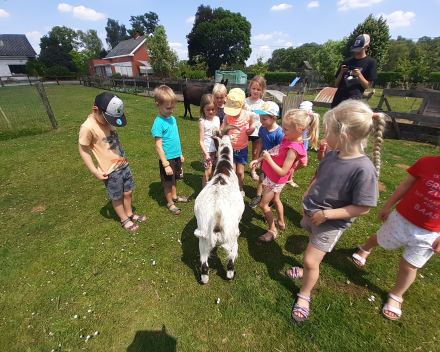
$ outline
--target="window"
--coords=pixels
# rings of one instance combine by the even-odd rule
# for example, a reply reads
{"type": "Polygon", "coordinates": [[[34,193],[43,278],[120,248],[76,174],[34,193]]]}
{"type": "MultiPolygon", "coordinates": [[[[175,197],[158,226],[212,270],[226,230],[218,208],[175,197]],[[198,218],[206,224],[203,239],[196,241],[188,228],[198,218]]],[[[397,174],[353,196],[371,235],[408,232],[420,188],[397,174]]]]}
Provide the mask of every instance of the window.
{"type": "Polygon", "coordinates": [[[26,65],[9,65],[9,67],[11,74],[26,74],[26,65]]]}

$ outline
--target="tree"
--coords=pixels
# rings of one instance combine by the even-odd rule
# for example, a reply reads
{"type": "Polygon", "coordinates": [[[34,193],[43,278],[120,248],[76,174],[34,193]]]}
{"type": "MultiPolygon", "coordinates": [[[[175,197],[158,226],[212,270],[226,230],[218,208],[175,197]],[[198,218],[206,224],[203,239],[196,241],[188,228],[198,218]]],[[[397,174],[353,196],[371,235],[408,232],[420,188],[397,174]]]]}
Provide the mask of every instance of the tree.
{"type": "Polygon", "coordinates": [[[86,50],[80,51],[72,50],[69,54],[71,57],[73,62],[77,68],[79,73],[84,74],[89,74],[89,70],[87,62],[88,60],[97,58],[95,54],[91,51],[90,50],[86,50]]]}
{"type": "Polygon", "coordinates": [[[420,47],[415,46],[411,51],[408,58],[400,59],[395,70],[397,72],[401,72],[403,76],[404,80],[412,83],[423,82],[428,78],[429,71],[429,67],[426,59],[426,55],[420,47]]]}
{"type": "Polygon", "coordinates": [[[116,47],[118,43],[131,37],[127,34],[127,31],[125,25],[123,24],[120,25],[118,21],[108,18],[107,25],[105,29],[107,33],[106,41],[108,45],[112,48],[116,47]]]}
{"type": "Polygon", "coordinates": [[[101,50],[103,49],[103,44],[100,38],[99,38],[96,30],[87,30],[87,32],[84,32],[80,30],[77,31],[78,45],[78,49],[90,51],[93,55],[94,57],[91,58],[99,58],[101,50]]]}
{"type": "Polygon", "coordinates": [[[264,57],[263,55],[259,55],[258,57],[257,55],[257,60],[255,64],[253,65],[252,66],[252,71],[254,75],[258,75],[264,77],[265,75],[268,71],[269,64],[266,62],[267,63],[263,63],[264,57]]]}
{"type": "Polygon", "coordinates": [[[223,64],[227,65],[238,64],[244,65],[246,60],[250,57],[251,51],[250,45],[251,25],[240,13],[233,13],[220,7],[214,10],[207,6],[200,5],[195,16],[195,21],[192,30],[187,36],[189,57],[192,58],[201,55],[204,59],[208,66],[208,74],[213,75],[215,71],[223,64]]]}
{"type": "Polygon", "coordinates": [[[371,13],[364,21],[364,22],[358,25],[349,36],[344,53],[344,57],[347,58],[353,56],[351,49],[355,41],[356,37],[364,33],[369,35],[371,40],[370,45],[367,51],[367,55],[371,56],[377,60],[379,71],[385,65],[388,59],[388,49],[390,41],[389,27],[385,19],[381,16],[375,19],[371,13]]]}
{"type": "Polygon", "coordinates": [[[48,68],[55,66],[65,67],[72,72],[77,72],[76,65],[72,62],[72,58],[69,54],[73,49],[78,47],[77,34],[74,30],[64,26],[63,27],[55,26],[49,33],[41,38],[40,43],[41,52],[40,50],[39,60],[48,68]]]}
{"type": "Polygon", "coordinates": [[[130,16],[130,21],[133,29],[127,31],[134,37],[136,33],[143,35],[153,33],[159,22],[158,15],[155,13],[150,11],[150,12],[143,15],[137,16],[130,16]]]}
{"type": "Polygon", "coordinates": [[[278,49],[273,51],[271,59],[268,60],[269,66],[269,71],[281,71],[296,72],[297,68],[302,65],[304,61],[312,61],[315,54],[321,49],[321,45],[313,42],[304,44],[299,47],[295,48],[291,47],[278,49]]]}
{"type": "Polygon", "coordinates": [[[440,69],[440,37],[435,38],[425,37],[427,36],[421,38],[417,41],[416,46],[420,48],[425,54],[425,59],[430,71],[433,72],[438,72],[440,69]]]}
{"type": "Polygon", "coordinates": [[[388,59],[387,63],[383,67],[383,71],[390,72],[394,71],[397,66],[399,59],[401,60],[408,59],[410,52],[416,45],[411,39],[407,39],[400,36],[395,40],[390,40],[388,51],[388,59]]]}
{"type": "Polygon", "coordinates": [[[154,35],[147,37],[146,45],[150,59],[150,63],[154,71],[155,75],[163,77],[168,76],[173,72],[177,64],[178,60],[177,54],[170,48],[168,43],[166,34],[163,26],[157,26],[154,31],[154,35]]]}
{"type": "Polygon", "coordinates": [[[315,55],[313,58],[313,63],[314,67],[324,79],[326,83],[327,83],[333,86],[335,79],[335,75],[343,59],[343,52],[345,48],[347,39],[345,38],[341,41],[336,41],[330,40],[323,44],[319,51],[315,55]]]}

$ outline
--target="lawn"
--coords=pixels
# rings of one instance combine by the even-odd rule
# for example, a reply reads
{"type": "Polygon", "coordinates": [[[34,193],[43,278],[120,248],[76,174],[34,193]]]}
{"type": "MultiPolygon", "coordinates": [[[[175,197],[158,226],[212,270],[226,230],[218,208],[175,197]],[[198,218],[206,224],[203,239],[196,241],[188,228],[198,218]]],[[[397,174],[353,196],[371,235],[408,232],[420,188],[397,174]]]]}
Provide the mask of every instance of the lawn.
{"type": "Polygon", "coordinates": [[[0,141],[2,164],[0,175],[2,195],[0,209],[0,343],[3,351],[343,351],[438,351],[440,311],[438,307],[440,260],[436,255],[420,271],[416,281],[405,296],[402,319],[395,323],[381,317],[380,310],[394,283],[401,251],[376,250],[363,269],[355,266],[350,258],[356,247],[379,228],[378,211],[399,183],[406,178],[406,168],[424,155],[439,155],[439,148],[432,145],[405,141],[385,140],[382,151],[381,187],[379,205],[347,230],[334,251],[326,256],[321,266],[321,276],[312,295],[312,307],[310,320],[300,326],[293,324],[289,314],[301,283],[286,278],[285,270],[292,265],[301,265],[308,238],[299,224],[301,217],[301,198],[317,166],[316,151],[309,151],[309,166],[296,174],[295,181],[301,186],[298,190],[287,186],[281,197],[285,207],[287,229],[274,243],[260,244],[256,239],[266,231],[263,213],[247,206],[257,187],[248,174],[245,179],[246,207],[240,227],[239,256],[236,262],[236,279],[230,283],[225,280],[225,253],[220,248],[210,259],[210,283],[204,286],[199,284],[198,239],[193,235],[196,225],[193,210],[194,199],[200,191],[203,171],[198,143],[198,121],[183,117],[183,103],[178,103],[175,114],[179,128],[185,160],[183,181],[178,184],[178,193],[193,198],[191,203],[182,205],[182,215],[174,216],[167,210],[159,177],[156,152],[150,131],[156,112],[153,99],[120,93],[125,103],[128,125],[118,131],[137,185],[134,195],[135,212],[145,214],[148,220],[135,234],[129,234],[121,228],[103,184],[91,175],[80,158],[77,143],[79,127],[91,111],[94,98],[101,90],[76,85],[46,86],[46,92],[60,129],[42,134],[0,141]]]}

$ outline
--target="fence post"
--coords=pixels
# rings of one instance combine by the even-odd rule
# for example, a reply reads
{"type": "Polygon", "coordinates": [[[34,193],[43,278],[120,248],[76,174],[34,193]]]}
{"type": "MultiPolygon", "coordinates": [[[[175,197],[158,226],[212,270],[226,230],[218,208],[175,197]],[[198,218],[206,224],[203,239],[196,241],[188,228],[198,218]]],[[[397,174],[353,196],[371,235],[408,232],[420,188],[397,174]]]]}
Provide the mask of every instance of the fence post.
{"type": "Polygon", "coordinates": [[[126,91],[125,86],[125,81],[123,77],[122,76],[122,81],[124,93],[126,91]]]}
{"type": "Polygon", "coordinates": [[[57,75],[55,75],[55,78],[58,86],[59,84],[60,86],[57,75]]]}
{"type": "Polygon", "coordinates": [[[3,82],[0,76],[0,83],[3,88],[4,86],[3,82]]]}
{"type": "Polygon", "coordinates": [[[136,83],[136,79],[134,76],[134,85],[135,95],[137,95],[136,83]]]}
{"type": "Polygon", "coordinates": [[[53,127],[53,129],[57,129],[57,123],[54,115],[52,111],[43,86],[39,80],[35,85],[43,104],[53,127]]]}

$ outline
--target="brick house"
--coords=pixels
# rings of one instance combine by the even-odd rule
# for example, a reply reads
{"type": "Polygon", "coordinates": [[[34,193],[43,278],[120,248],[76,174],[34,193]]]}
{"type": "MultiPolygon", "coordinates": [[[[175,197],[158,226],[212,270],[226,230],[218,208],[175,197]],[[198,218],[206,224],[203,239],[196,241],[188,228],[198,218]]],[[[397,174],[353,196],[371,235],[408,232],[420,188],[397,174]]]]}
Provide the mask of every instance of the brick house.
{"type": "Polygon", "coordinates": [[[27,77],[25,69],[27,63],[30,58],[35,58],[37,54],[24,34],[0,34],[0,78],[12,77],[14,78],[27,77]]]}
{"type": "Polygon", "coordinates": [[[92,76],[99,74],[105,77],[109,77],[114,73],[118,73],[132,77],[135,76],[140,76],[148,74],[153,75],[153,70],[149,63],[150,59],[145,44],[146,40],[145,36],[139,36],[138,33],[135,37],[121,42],[107,54],[105,58],[101,59],[88,60],[89,73],[92,76]]]}

